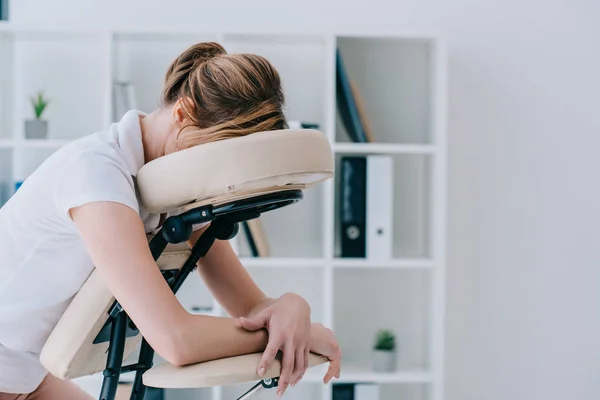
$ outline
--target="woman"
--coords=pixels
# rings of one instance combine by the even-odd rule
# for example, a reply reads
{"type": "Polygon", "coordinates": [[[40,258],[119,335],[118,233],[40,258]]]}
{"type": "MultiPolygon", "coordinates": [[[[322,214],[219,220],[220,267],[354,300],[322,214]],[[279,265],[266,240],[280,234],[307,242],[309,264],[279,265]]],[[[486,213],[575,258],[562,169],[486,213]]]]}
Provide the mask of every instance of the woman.
{"type": "MultiPolygon", "coordinates": [[[[172,364],[181,365],[250,352],[265,351],[256,371],[261,375],[280,349],[284,355],[278,395],[301,379],[305,371],[308,351],[326,355],[331,362],[323,381],[340,376],[340,349],[330,330],[310,322],[310,305],[301,297],[290,292],[276,299],[267,298],[250,278],[227,241],[217,241],[199,264],[198,271],[215,297],[233,318],[192,315],[184,310],[166,284],[150,254],[145,234],[158,227],[165,216],[150,214],[139,204],[135,188],[135,175],[144,164],[164,155],[192,146],[223,139],[287,127],[283,112],[284,99],[278,73],[263,57],[247,54],[229,54],[217,43],[200,43],[186,50],[168,67],[160,108],[149,114],[131,111],[107,130],[76,140],[53,154],[32,174],[0,212],[0,399],[82,399],[88,397],[72,383],[54,378],[39,364],[39,353],[47,337],[75,294],[95,266],[112,292],[156,352],[172,364]]],[[[197,227],[188,244],[192,246],[207,226],[197,227]]]]}

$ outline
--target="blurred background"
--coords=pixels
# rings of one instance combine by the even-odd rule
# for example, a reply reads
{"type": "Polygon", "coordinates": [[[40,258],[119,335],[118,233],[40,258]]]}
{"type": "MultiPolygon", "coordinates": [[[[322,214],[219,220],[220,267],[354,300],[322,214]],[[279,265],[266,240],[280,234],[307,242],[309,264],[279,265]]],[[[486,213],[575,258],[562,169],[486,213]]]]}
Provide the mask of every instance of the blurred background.
{"type": "MultiPolygon", "coordinates": [[[[244,1],[214,2],[183,0],[89,0],[3,0],[0,46],[0,205],[41,162],[66,142],[105,128],[129,107],[151,112],[156,105],[167,64],[192,42],[219,40],[230,52],[254,52],[269,58],[282,75],[290,122],[320,129],[331,140],[339,172],[352,167],[363,172],[349,180],[338,172],[334,181],[310,191],[297,207],[267,215],[241,233],[235,242],[241,257],[261,287],[271,296],[290,290],[303,294],[312,305],[315,319],[333,327],[345,353],[342,380],[324,388],[316,371],[284,396],[294,399],[414,399],[455,400],[596,399],[600,397],[600,243],[600,191],[597,174],[600,169],[600,76],[600,3],[592,0],[422,1],[244,1]],[[340,200],[350,188],[363,194],[348,203],[340,200]]],[[[200,282],[189,283],[179,296],[193,312],[223,313],[200,282]]],[[[169,391],[160,395],[173,399],[234,399],[245,387],[169,391]]],[[[92,392],[96,383],[85,381],[92,392]]]]}

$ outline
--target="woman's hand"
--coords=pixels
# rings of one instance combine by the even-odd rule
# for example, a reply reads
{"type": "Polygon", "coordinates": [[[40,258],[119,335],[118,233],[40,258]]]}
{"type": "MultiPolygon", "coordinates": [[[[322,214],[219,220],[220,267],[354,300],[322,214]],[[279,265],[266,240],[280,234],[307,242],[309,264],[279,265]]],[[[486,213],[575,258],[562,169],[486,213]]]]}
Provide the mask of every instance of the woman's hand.
{"type": "Polygon", "coordinates": [[[318,323],[313,323],[311,331],[311,346],[310,350],[312,353],[319,354],[328,358],[329,362],[329,368],[323,380],[324,383],[328,383],[333,377],[338,378],[340,377],[341,365],[341,356],[342,358],[340,347],[331,330],[318,323]]]}
{"type": "Polygon", "coordinates": [[[289,384],[294,385],[301,379],[307,369],[308,359],[308,354],[311,348],[312,329],[310,305],[300,296],[293,293],[287,293],[276,299],[269,299],[266,303],[261,305],[247,317],[239,318],[240,325],[247,330],[252,331],[267,328],[269,335],[268,343],[257,368],[258,375],[262,376],[279,351],[282,350],[282,369],[277,391],[278,396],[282,396],[289,384]]]}

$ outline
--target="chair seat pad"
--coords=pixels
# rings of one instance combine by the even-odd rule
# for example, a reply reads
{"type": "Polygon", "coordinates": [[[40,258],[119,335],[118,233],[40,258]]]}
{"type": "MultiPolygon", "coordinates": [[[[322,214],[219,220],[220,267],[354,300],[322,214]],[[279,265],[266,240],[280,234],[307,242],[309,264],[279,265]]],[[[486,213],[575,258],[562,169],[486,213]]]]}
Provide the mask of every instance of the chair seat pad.
{"type": "Polygon", "coordinates": [[[273,192],[295,188],[303,189],[317,184],[333,176],[334,164],[332,152],[329,142],[323,133],[315,130],[303,129],[283,129],[285,130],[268,131],[205,144],[178,151],[156,159],[144,165],[139,171],[136,178],[142,204],[152,213],[164,213],[177,209],[182,209],[207,204],[217,204],[237,198],[251,197],[263,193],[273,192]]]}
{"type": "MultiPolygon", "coordinates": [[[[157,365],[143,374],[143,382],[146,386],[162,388],[195,388],[231,385],[248,382],[255,382],[265,378],[274,378],[280,376],[281,366],[281,360],[279,356],[275,358],[262,378],[256,372],[262,353],[254,353],[220,359],[179,367],[166,362],[157,365]]],[[[310,353],[308,363],[309,368],[328,362],[326,357],[310,353]]]]}

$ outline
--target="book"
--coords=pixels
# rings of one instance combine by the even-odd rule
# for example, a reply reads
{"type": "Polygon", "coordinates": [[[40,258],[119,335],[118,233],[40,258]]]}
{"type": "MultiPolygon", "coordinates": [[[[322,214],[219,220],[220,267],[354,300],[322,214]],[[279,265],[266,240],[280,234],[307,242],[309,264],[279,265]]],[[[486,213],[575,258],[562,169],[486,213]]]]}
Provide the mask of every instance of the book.
{"type": "Polygon", "coordinates": [[[373,383],[356,383],[354,390],[354,400],[379,400],[380,394],[378,385],[373,383]]]}
{"type": "Polygon", "coordinates": [[[310,122],[306,122],[295,120],[290,120],[289,122],[288,120],[288,125],[289,129],[319,129],[320,125],[317,123],[310,122]]]}
{"type": "Polygon", "coordinates": [[[334,383],[332,386],[332,400],[354,400],[354,384],[348,383],[334,383]]]}
{"type": "Polygon", "coordinates": [[[251,253],[253,257],[268,257],[270,254],[270,249],[266,234],[260,218],[256,218],[241,223],[250,248],[251,253]]]}
{"type": "Polygon", "coordinates": [[[339,47],[336,52],[336,91],[337,109],[343,124],[350,138],[355,142],[367,142],[367,136],[363,127],[358,108],[352,89],[351,83],[343,61],[339,47]]]}
{"type": "Polygon", "coordinates": [[[367,160],[366,156],[345,156],[341,158],[340,177],[340,204],[341,258],[366,258],[366,186],[367,160]]]}
{"type": "Polygon", "coordinates": [[[8,16],[8,6],[9,0],[0,0],[0,21],[6,21],[9,19],[8,16]]]}
{"type": "Polygon", "coordinates": [[[332,386],[332,400],[379,400],[380,397],[379,386],[373,383],[334,383],[332,386]]]}
{"type": "Polygon", "coordinates": [[[393,158],[389,155],[369,155],[367,158],[366,189],[367,193],[366,198],[366,257],[371,260],[388,260],[392,258],[393,214],[393,158]]]}
{"type": "Polygon", "coordinates": [[[245,236],[248,242],[248,243],[252,257],[259,257],[259,255],[258,250],[247,221],[244,221],[240,224],[242,224],[242,228],[245,236]]]}
{"type": "Polygon", "coordinates": [[[374,137],[371,125],[366,110],[365,104],[361,94],[354,80],[350,80],[351,93],[352,93],[355,100],[356,105],[357,109],[363,128],[367,142],[375,142],[374,137]]]}

